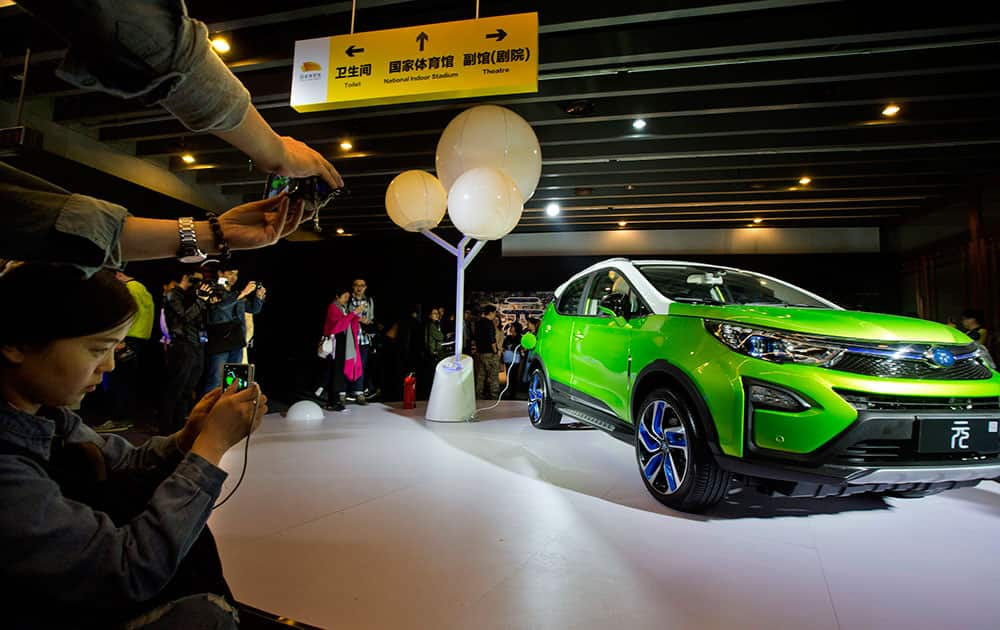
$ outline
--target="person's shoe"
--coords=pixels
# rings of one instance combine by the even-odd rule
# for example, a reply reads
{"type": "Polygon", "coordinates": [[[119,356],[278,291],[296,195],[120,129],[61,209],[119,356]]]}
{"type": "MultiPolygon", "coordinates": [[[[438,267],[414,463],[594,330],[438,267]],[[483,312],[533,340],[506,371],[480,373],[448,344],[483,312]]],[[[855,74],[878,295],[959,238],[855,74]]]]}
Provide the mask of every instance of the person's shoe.
{"type": "Polygon", "coordinates": [[[345,410],[345,407],[343,403],[339,401],[331,405],[331,404],[324,405],[326,410],[341,412],[345,410]]]}
{"type": "Polygon", "coordinates": [[[356,404],[361,405],[367,405],[368,403],[364,394],[363,393],[360,393],[356,394],[356,404]]]}
{"type": "Polygon", "coordinates": [[[102,424],[93,427],[96,432],[101,433],[121,432],[132,428],[135,425],[126,421],[120,422],[109,420],[102,424]]]}
{"type": "Polygon", "coordinates": [[[365,394],[365,400],[370,401],[377,397],[380,393],[380,388],[376,388],[370,391],[366,389],[365,394]]]}
{"type": "Polygon", "coordinates": [[[348,394],[344,397],[342,397],[342,401],[345,401],[351,403],[355,403],[356,401],[356,395],[352,394],[348,394]]]}

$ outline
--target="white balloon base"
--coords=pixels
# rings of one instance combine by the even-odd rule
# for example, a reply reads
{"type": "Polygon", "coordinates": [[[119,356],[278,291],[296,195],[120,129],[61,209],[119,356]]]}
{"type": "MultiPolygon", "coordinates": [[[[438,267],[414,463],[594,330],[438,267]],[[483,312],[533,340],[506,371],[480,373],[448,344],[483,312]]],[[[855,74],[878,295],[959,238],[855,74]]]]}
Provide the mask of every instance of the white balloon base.
{"type": "Polygon", "coordinates": [[[433,383],[425,414],[425,420],[440,422],[465,422],[475,418],[476,408],[474,370],[472,357],[461,355],[461,365],[455,365],[453,356],[442,360],[437,364],[433,383]]]}

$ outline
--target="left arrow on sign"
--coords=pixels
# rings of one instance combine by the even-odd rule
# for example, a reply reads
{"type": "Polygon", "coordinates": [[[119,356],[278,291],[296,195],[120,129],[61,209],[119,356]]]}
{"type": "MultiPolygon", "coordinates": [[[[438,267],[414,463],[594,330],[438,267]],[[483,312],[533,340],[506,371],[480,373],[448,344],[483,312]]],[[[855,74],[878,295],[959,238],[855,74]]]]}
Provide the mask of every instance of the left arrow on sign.
{"type": "Polygon", "coordinates": [[[349,57],[353,57],[357,53],[362,53],[366,50],[363,48],[357,48],[353,44],[347,48],[345,52],[349,57]]]}

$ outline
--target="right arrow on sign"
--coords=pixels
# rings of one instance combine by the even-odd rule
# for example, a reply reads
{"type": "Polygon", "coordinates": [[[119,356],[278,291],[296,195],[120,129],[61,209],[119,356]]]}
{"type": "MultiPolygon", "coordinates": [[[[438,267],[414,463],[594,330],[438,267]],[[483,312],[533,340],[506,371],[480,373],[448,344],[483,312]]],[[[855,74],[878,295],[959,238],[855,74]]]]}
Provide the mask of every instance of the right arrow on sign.
{"type": "Polygon", "coordinates": [[[428,34],[422,32],[417,36],[416,40],[419,44],[420,48],[418,49],[422,52],[424,51],[424,47],[425,43],[429,38],[428,34]]]}
{"type": "Polygon", "coordinates": [[[498,41],[503,41],[507,35],[507,34],[502,28],[498,28],[495,33],[490,33],[485,35],[486,38],[492,38],[498,41]]]}

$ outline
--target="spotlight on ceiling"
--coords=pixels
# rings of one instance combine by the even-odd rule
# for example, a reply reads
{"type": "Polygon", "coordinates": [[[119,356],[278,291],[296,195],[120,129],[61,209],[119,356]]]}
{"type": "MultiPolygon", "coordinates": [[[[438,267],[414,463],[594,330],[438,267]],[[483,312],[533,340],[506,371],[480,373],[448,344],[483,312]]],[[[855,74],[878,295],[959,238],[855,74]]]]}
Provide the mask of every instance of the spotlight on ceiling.
{"type": "Polygon", "coordinates": [[[623,228],[627,226],[627,222],[623,220],[622,221],[618,221],[618,223],[617,224],[619,228],[623,228]]]}
{"type": "Polygon", "coordinates": [[[901,110],[899,106],[895,104],[888,104],[882,111],[882,115],[889,117],[897,115],[901,110]]]}
{"type": "Polygon", "coordinates": [[[754,224],[758,224],[762,223],[763,219],[761,218],[754,218],[753,221],[754,224]]]}
{"type": "Polygon", "coordinates": [[[186,163],[187,164],[192,164],[196,162],[196,158],[191,154],[190,153],[186,153],[181,156],[182,161],[186,163]]]}
{"type": "Polygon", "coordinates": [[[346,140],[341,142],[339,146],[342,150],[347,151],[352,150],[353,146],[351,142],[346,140]]]}
{"type": "Polygon", "coordinates": [[[337,227],[336,232],[338,235],[343,235],[345,232],[344,228],[338,228],[337,227]]]}
{"type": "Polygon", "coordinates": [[[811,178],[807,176],[803,176],[798,180],[799,184],[804,186],[808,185],[812,182],[811,178]]]}
{"type": "Polygon", "coordinates": [[[217,53],[222,54],[228,53],[231,49],[229,42],[223,37],[216,37],[211,40],[211,46],[217,53]]]}
{"type": "Polygon", "coordinates": [[[632,125],[635,130],[643,130],[646,126],[646,121],[642,119],[637,119],[633,121],[632,125]]]}
{"type": "Polygon", "coordinates": [[[595,108],[593,102],[586,100],[576,100],[562,105],[562,108],[565,113],[571,116],[586,116],[592,114],[595,108]]]}
{"type": "Polygon", "coordinates": [[[560,208],[559,204],[552,202],[547,205],[545,211],[548,216],[553,217],[557,216],[560,212],[560,208]]]}

